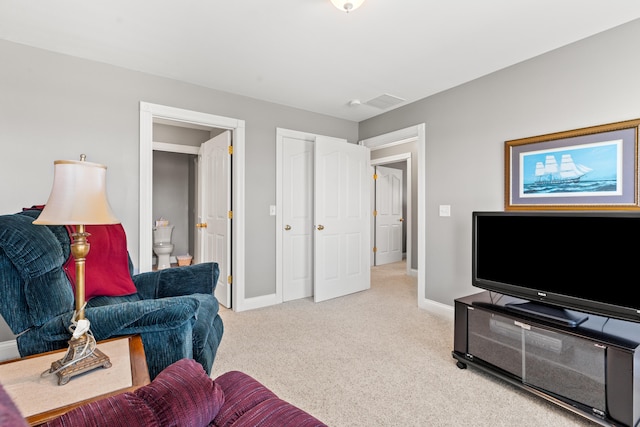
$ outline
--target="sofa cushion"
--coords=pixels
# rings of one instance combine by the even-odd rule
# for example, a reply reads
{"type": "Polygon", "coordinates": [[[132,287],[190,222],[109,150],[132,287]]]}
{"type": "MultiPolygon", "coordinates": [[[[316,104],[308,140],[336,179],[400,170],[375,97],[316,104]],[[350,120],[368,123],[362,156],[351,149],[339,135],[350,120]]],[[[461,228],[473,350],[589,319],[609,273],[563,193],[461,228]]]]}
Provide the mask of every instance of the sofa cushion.
{"type": "MultiPolygon", "coordinates": [[[[119,296],[135,294],[137,290],[130,275],[126,236],[124,229],[120,223],[111,225],[85,225],[85,231],[90,234],[87,239],[90,245],[90,249],[85,262],[85,300],[98,296],[119,296]]],[[[75,291],[76,276],[75,261],[71,254],[64,265],[64,269],[75,291]]],[[[70,235],[76,231],[76,226],[67,226],[70,235]]]]}
{"type": "Polygon", "coordinates": [[[328,426],[306,412],[291,404],[279,398],[271,398],[259,403],[247,411],[236,421],[232,425],[232,427],[326,427],[328,426]]]}
{"type": "Polygon", "coordinates": [[[118,395],[92,402],[78,407],[43,425],[47,427],[85,427],[89,426],[102,427],[115,427],[119,426],[126,427],[161,427],[161,425],[157,420],[154,413],[144,400],[131,393],[124,393],[118,395]]]}
{"type": "Polygon", "coordinates": [[[214,380],[220,386],[225,396],[225,403],[220,409],[212,424],[216,427],[326,427],[326,425],[308,413],[281,399],[270,390],[254,378],[240,371],[230,371],[219,376],[214,380]]]}
{"type": "Polygon", "coordinates": [[[215,427],[230,427],[248,411],[252,408],[265,400],[277,398],[275,394],[252,377],[240,371],[231,371],[221,375],[215,379],[216,383],[221,386],[225,396],[225,403],[218,413],[214,421],[215,427]]]}
{"type": "Polygon", "coordinates": [[[224,396],[221,389],[205,372],[201,365],[192,359],[182,359],[166,368],[149,384],[134,391],[113,396],[78,407],[45,424],[46,427],[111,427],[115,426],[132,427],[174,426],[179,427],[205,427],[213,419],[224,402],[224,396]]]}
{"type": "Polygon", "coordinates": [[[209,424],[217,414],[225,399],[222,389],[208,376],[201,365],[193,359],[182,359],[164,370],[148,385],[135,391],[135,394],[143,398],[154,412],[160,425],[165,426],[201,427],[209,424]]]}

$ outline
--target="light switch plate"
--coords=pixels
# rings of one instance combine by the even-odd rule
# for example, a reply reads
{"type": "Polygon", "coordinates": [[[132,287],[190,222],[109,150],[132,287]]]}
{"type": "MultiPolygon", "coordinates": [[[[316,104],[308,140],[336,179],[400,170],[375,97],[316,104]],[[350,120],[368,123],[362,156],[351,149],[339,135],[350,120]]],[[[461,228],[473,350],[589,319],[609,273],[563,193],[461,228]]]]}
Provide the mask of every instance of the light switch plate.
{"type": "Polygon", "coordinates": [[[274,205],[270,205],[269,210],[270,217],[271,216],[275,216],[276,214],[276,206],[274,205]]]}
{"type": "Polygon", "coordinates": [[[451,206],[449,205],[440,205],[439,208],[439,216],[450,216],[451,214],[451,206]]]}

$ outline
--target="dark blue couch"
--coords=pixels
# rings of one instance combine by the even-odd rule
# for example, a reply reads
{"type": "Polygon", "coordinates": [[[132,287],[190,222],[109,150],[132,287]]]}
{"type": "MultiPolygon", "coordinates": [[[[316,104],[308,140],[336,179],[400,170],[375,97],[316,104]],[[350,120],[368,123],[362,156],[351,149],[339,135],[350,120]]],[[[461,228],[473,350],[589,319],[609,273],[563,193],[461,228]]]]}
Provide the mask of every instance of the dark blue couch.
{"type": "MultiPolygon", "coordinates": [[[[91,330],[97,341],[118,336],[141,334],[150,375],[152,379],[166,367],[183,358],[195,359],[209,375],[223,332],[223,323],[218,313],[219,303],[213,294],[219,274],[218,263],[203,263],[194,265],[132,275],[137,292],[123,296],[95,297],[88,301],[84,316],[91,321],[91,330]]],[[[21,357],[67,347],[71,334],[68,328],[75,308],[73,288],[62,267],[70,253],[70,238],[64,226],[47,226],[31,224],[39,214],[39,210],[27,210],[19,213],[0,216],[0,313],[16,336],[18,348],[21,357]]],[[[133,274],[133,266],[129,258],[129,273],[133,274]]]]}

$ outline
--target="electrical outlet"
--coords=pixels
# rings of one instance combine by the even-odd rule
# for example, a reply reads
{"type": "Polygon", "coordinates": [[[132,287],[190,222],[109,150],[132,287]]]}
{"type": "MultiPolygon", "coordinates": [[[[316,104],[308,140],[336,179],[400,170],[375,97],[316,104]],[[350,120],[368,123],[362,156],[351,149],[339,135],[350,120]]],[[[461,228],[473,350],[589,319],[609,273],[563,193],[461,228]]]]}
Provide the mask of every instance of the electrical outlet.
{"type": "Polygon", "coordinates": [[[446,216],[448,216],[447,217],[451,215],[451,206],[449,205],[440,205],[439,208],[439,216],[443,217],[446,216]]]}

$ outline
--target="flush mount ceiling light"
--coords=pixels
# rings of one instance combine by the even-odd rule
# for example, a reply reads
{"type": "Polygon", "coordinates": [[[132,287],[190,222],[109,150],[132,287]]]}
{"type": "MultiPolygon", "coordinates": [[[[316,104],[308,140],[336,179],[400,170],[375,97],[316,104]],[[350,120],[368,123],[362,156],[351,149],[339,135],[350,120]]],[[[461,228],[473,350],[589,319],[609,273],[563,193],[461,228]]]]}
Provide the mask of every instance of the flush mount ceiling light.
{"type": "Polygon", "coordinates": [[[344,11],[347,13],[358,8],[359,7],[364,3],[364,0],[331,0],[334,6],[340,10],[344,11]]]}

